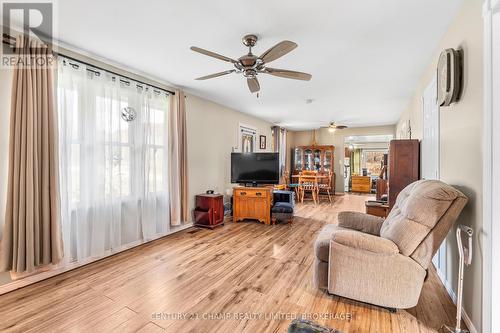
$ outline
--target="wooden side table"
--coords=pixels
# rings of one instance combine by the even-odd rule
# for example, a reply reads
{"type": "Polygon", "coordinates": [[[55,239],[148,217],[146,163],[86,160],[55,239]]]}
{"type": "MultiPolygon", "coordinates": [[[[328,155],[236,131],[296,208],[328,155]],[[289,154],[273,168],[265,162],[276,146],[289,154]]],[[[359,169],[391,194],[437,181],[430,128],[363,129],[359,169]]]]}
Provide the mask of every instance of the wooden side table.
{"type": "Polygon", "coordinates": [[[365,204],[366,213],[372,215],[385,218],[388,215],[389,211],[389,207],[387,204],[383,204],[378,202],[366,201],[365,204]]]}
{"type": "Polygon", "coordinates": [[[195,203],[196,207],[194,213],[195,226],[208,228],[212,229],[220,225],[224,225],[224,216],[223,195],[217,194],[201,194],[195,196],[195,203]]]}

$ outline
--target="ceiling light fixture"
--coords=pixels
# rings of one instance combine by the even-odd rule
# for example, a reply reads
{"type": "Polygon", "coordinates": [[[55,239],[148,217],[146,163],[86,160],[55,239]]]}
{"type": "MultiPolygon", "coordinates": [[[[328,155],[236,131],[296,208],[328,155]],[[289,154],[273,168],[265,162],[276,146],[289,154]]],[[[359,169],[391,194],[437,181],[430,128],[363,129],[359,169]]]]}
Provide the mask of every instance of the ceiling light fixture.
{"type": "Polygon", "coordinates": [[[329,132],[333,134],[336,130],[341,130],[347,128],[347,126],[345,125],[341,125],[334,123],[336,122],[331,122],[327,125],[329,126],[322,126],[322,128],[327,128],[329,132]]]}

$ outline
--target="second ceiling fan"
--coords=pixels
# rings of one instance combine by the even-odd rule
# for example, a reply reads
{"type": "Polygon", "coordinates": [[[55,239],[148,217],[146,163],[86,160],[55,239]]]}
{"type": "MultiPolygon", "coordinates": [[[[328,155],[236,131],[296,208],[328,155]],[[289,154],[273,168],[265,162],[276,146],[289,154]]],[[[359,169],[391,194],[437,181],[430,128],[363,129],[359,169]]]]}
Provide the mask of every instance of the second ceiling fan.
{"type": "Polygon", "coordinates": [[[331,122],[327,125],[329,126],[323,126],[320,128],[327,128],[330,133],[334,133],[337,130],[341,130],[346,128],[349,127],[345,125],[341,125],[334,122],[331,122]]]}
{"type": "Polygon", "coordinates": [[[192,46],[190,50],[228,62],[233,64],[234,68],[229,70],[197,78],[196,80],[205,80],[233,73],[242,74],[246,78],[250,92],[255,93],[260,91],[260,85],[257,79],[257,74],[267,74],[290,79],[309,81],[313,77],[309,74],[301,72],[267,67],[267,64],[285,55],[297,47],[298,45],[291,41],[283,41],[270,48],[260,56],[256,56],[252,53],[252,49],[256,44],[258,39],[256,35],[245,35],[242,40],[244,45],[249,48],[249,52],[236,60],[207,50],[198,47],[192,46]]]}

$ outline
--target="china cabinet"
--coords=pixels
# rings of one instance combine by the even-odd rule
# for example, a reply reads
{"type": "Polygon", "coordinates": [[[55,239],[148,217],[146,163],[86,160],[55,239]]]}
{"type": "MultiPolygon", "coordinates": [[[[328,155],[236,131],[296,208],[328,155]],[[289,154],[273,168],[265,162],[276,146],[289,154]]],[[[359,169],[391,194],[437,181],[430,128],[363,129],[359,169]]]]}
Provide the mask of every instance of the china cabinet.
{"type": "Polygon", "coordinates": [[[333,172],[334,146],[328,145],[314,145],[310,146],[299,146],[294,148],[293,155],[293,173],[297,174],[304,170],[313,171],[324,173],[333,172]]]}
{"type": "MultiPolygon", "coordinates": [[[[320,175],[331,175],[331,180],[322,180],[329,183],[335,189],[334,156],[334,145],[310,145],[308,146],[298,146],[292,149],[292,175],[297,175],[304,171],[316,171],[320,175]]],[[[292,182],[298,180],[292,178],[292,182]]]]}

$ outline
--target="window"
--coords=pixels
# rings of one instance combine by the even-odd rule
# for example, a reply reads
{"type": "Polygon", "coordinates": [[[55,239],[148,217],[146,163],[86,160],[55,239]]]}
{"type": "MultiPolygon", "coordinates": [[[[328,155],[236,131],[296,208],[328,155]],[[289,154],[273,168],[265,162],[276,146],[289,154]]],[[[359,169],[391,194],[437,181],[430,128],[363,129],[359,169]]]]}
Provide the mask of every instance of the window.
{"type": "Polygon", "coordinates": [[[166,92],[63,58],[59,60],[58,75],[58,94],[60,161],[63,235],[72,259],[77,260],[102,254],[106,251],[165,231],[169,228],[168,181],[168,144],[169,96],[166,92]],[[133,115],[129,120],[121,114],[131,109],[133,115]]]}
{"type": "Polygon", "coordinates": [[[369,175],[378,176],[382,169],[382,165],[384,154],[387,152],[384,150],[368,150],[362,149],[362,160],[361,167],[366,168],[369,175]]]}
{"type": "Polygon", "coordinates": [[[243,153],[249,153],[254,152],[256,144],[257,130],[254,128],[250,126],[243,124],[239,123],[239,145],[238,149],[243,153]]]}

